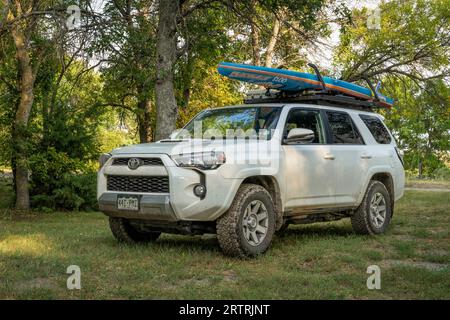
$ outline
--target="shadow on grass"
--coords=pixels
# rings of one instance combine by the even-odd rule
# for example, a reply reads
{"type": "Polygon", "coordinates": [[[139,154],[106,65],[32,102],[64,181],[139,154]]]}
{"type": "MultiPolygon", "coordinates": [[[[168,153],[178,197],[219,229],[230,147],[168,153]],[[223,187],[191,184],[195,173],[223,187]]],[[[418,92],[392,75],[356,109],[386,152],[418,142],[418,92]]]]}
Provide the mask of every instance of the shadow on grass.
{"type": "Polygon", "coordinates": [[[323,225],[319,224],[301,225],[292,225],[286,230],[280,234],[277,235],[282,238],[296,237],[300,237],[333,236],[346,236],[355,235],[351,227],[344,225],[323,225]]]}
{"type": "Polygon", "coordinates": [[[206,238],[203,236],[175,235],[171,234],[162,234],[160,238],[154,242],[144,243],[123,243],[119,242],[112,236],[99,237],[94,239],[90,239],[90,241],[95,242],[96,245],[101,245],[110,248],[129,248],[146,249],[144,248],[153,249],[179,249],[188,251],[189,250],[211,252],[218,251],[219,244],[216,237],[210,237],[206,238]]]}
{"type": "MultiPolygon", "coordinates": [[[[164,234],[154,243],[132,244],[127,244],[119,243],[112,237],[103,237],[96,242],[109,247],[136,247],[141,248],[146,247],[154,249],[175,249],[185,251],[219,252],[219,243],[215,235],[199,236],[164,234]]],[[[289,240],[302,241],[302,239],[343,237],[354,236],[354,234],[350,227],[343,225],[339,226],[327,225],[310,225],[306,226],[291,226],[281,234],[277,234],[272,240],[281,244],[291,242],[289,240]]]]}

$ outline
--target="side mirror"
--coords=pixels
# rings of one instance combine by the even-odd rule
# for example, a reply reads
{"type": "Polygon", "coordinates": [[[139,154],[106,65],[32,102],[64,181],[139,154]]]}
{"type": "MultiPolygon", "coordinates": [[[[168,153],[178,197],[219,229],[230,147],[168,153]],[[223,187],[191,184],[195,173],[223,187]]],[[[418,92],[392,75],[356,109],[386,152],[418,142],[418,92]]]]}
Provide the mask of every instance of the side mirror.
{"type": "Polygon", "coordinates": [[[287,138],[283,141],[287,144],[304,144],[313,142],[315,138],[314,132],[313,131],[309,129],[299,128],[294,128],[289,131],[287,138]]]}

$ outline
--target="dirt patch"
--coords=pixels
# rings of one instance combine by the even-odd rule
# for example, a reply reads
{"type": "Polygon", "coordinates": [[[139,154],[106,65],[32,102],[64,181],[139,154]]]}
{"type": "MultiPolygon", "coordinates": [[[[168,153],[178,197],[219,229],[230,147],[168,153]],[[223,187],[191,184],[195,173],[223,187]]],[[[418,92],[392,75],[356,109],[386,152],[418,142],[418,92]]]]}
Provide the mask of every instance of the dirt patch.
{"type": "Polygon", "coordinates": [[[37,278],[29,280],[23,281],[22,281],[15,283],[13,286],[19,290],[23,290],[42,289],[53,289],[57,288],[57,286],[55,280],[48,278],[37,278]]]}
{"type": "Polygon", "coordinates": [[[437,256],[441,256],[443,257],[448,255],[448,251],[439,249],[435,249],[437,250],[432,250],[428,252],[429,254],[437,256]]]}
{"type": "Polygon", "coordinates": [[[227,270],[222,273],[223,275],[223,279],[228,282],[236,282],[238,279],[238,277],[236,273],[232,270],[227,270]]]}
{"type": "Polygon", "coordinates": [[[405,235],[401,234],[403,235],[394,235],[393,238],[397,240],[406,241],[415,241],[416,239],[417,238],[410,235],[405,235]]]}
{"type": "Polygon", "coordinates": [[[386,260],[382,263],[386,266],[389,267],[403,266],[408,267],[413,267],[425,269],[431,271],[441,271],[447,269],[449,266],[446,264],[436,263],[425,261],[421,261],[401,260],[386,260]]]}
{"type": "Polygon", "coordinates": [[[181,282],[183,286],[191,286],[204,287],[212,285],[210,279],[206,278],[201,278],[203,279],[197,278],[190,278],[192,279],[188,279],[181,281],[181,282]]]}
{"type": "Polygon", "coordinates": [[[430,189],[449,189],[450,185],[449,184],[445,182],[433,181],[429,181],[423,180],[425,181],[407,181],[405,187],[408,188],[430,189]]]}
{"type": "Polygon", "coordinates": [[[410,191],[421,191],[438,192],[450,192],[450,189],[448,188],[420,188],[406,187],[405,190],[410,191]]]}

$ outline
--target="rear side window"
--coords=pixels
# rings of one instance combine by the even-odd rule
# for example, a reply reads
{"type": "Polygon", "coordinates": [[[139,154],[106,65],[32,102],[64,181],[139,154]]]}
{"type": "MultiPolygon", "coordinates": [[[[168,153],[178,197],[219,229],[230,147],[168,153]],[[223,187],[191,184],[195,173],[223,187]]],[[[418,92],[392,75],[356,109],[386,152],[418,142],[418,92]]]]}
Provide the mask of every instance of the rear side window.
{"type": "Polygon", "coordinates": [[[347,113],[337,112],[333,112],[327,111],[327,117],[329,125],[331,130],[332,138],[332,143],[337,144],[364,144],[363,140],[359,132],[353,123],[350,117],[347,113]]]}
{"type": "Polygon", "coordinates": [[[376,141],[380,144],[390,144],[391,142],[391,137],[385,126],[384,126],[382,122],[378,117],[365,115],[360,115],[360,117],[366,125],[376,141]]]}

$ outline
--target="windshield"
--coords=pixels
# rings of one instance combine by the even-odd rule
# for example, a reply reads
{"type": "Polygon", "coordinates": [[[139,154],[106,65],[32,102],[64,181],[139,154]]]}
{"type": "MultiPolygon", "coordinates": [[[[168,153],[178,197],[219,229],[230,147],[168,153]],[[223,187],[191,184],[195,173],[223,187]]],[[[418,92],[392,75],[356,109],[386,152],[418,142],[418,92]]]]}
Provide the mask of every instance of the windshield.
{"type": "Polygon", "coordinates": [[[203,139],[224,138],[228,139],[237,137],[245,138],[270,139],[272,132],[276,127],[281,110],[281,107],[238,107],[234,108],[209,109],[200,113],[185,126],[182,131],[177,134],[176,138],[199,138],[203,139]]]}

